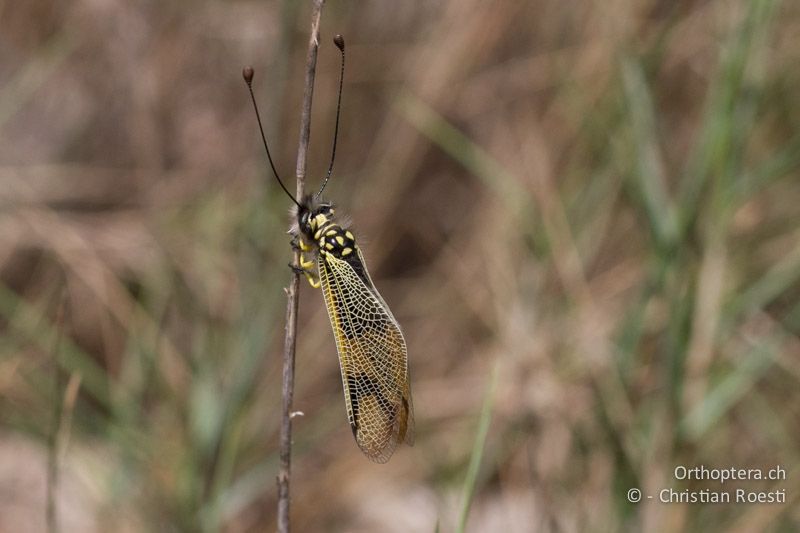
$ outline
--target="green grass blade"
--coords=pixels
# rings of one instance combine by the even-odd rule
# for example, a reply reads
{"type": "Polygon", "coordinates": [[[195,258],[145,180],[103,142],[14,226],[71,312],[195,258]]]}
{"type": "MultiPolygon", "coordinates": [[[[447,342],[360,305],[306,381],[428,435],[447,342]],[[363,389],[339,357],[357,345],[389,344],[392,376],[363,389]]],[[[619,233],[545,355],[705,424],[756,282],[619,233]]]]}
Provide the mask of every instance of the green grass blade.
{"type": "Polygon", "coordinates": [[[464,533],[468,516],[474,495],[475,487],[482,457],[484,453],[486,440],[491,419],[498,374],[498,364],[495,364],[483,402],[477,431],[463,488],[463,500],[457,532],[464,533]]]}
{"type": "Polygon", "coordinates": [[[689,412],[682,422],[679,429],[690,440],[698,440],[740,400],[749,394],[753,386],[764,373],[771,367],[774,358],[773,345],[760,345],[750,352],[741,363],[718,383],[705,397],[702,402],[689,412]]]}
{"type": "Polygon", "coordinates": [[[530,210],[530,202],[526,200],[529,196],[519,183],[518,179],[507,170],[483,148],[478,145],[427,104],[412,94],[407,92],[401,94],[396,105],[400,115],[419,131],[451,157],[462,165],[503,201],[505,205],[511,208],[513,213],[520,214],[523,209],[530,210]]]}
{"type": "Polygon", "coordinates": [[[665,173],[656,132],[656,121],[653,101],[640,65],[630,59],[622,61],[622,78],[625,97],[630,116],[634,154],[634,167],[633,174],[634,184],[640,196],[655,237],[662,246],[668,246],[675,241],[677,234],[677,221],[674,206],[667,190],[665,173]]]}

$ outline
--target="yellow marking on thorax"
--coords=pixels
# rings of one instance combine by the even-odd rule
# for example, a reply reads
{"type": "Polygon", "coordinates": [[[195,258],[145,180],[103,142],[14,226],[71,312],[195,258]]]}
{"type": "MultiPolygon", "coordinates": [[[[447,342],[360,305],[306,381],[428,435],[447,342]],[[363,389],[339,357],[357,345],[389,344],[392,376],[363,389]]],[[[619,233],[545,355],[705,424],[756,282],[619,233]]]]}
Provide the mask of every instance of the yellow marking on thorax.
{"type": "MultiPolygon", "coordinates": [[[[319,242],[323,241],[323,234],[326,236],[331,236],[336,234],[337,230],[333,229],[329,229],[335,224],[330,220],[326,220],[326,223],[317,230],[314,235],[314,239],[319,242]]],[[[320,247],[322,246],[320,243],[320,247]]]]}
{"type": "MultiPolygon", "coordinates": [[[[328,228],[334,223],[323,214],[317,214],[311,222],[312,229],[318,228],[314,234],[314,239],[319,241],[323,233],[328,228]]],[[[327,230],[329,231],[325,235],[330,235],[332,231],[335,233],[335,230],[327,230]]]]}
{"type": "Polygon", "coordinates": [[[339,235],[340,236],[336,236],[336,241],[340,244],[338,245],[343,246],[345,241],[343,237],[339,235]]]}
{"type": "Polygon", "coordinates": [[[342,256],[346,256],[353,252],[352,248],[348,247],[345,247],[342,252],[342,256]]]}
{"type": "Polygon", "coordinates": [[[354,238],[354,236],[349,230],[345,232],[346,237],[350,240],[352,241],[356,240],[354,238]]]}

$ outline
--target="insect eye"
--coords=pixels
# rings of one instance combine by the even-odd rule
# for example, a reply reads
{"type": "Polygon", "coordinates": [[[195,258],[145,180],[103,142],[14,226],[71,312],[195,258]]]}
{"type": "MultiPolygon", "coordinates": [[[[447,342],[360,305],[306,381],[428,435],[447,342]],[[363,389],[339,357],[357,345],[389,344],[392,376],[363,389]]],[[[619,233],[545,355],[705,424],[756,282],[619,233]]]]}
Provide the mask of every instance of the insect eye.
{"type": "Polygon", "coordinates": [[[301,224],[305,225],[306,223],[307,225],[309,215],[308,213],[304,213],[301,218],[301,224]]]}

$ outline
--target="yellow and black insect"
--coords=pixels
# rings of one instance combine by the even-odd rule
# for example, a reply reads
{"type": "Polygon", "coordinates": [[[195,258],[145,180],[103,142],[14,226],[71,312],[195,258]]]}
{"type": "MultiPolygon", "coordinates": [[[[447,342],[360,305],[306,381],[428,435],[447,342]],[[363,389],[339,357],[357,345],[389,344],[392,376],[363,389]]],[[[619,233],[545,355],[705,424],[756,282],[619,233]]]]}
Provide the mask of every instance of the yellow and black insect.
{"type": "MultiPolygon", "coordinates": [[[[406,344],[399,325],[371,280],[361,251],[352,232],[336,218],[334,206],[322,200],[321,195],[331,175],[336,148],[344,69],[344,39],[338,34],[333,40],[341,52],[341,68],[334,140],[330,166],[319,192],[305,197],[299,203],[288,191],[277,174],[269,152],[256,105],[256,116],[272,170],[281,187],[296,205],[292,212],[294,222],[290,232],[293,236],[293,244],[301,250],[299,267],[292,267],[305,275],[312,287],[322,289],[338,352],[348,419],[358,446],[371,460],[382,463],[387,462],[399,443],[413,444],[414,434],[413,410],[409,379],[406,344]],[[313,271],[314,260],[306,260],[305,254],[316,254],[317,276],[313,271]]],[[[251,86],[253,71],[248,68],[243,72],[255,107],[255,101],[251,86]]]]}

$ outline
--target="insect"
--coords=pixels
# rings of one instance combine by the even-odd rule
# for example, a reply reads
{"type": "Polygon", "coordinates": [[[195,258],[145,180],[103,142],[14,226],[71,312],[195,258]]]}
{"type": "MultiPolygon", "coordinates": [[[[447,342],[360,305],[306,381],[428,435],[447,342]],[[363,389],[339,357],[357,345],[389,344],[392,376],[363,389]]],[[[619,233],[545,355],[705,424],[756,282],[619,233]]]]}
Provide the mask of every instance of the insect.
{"type": "Polygon", "coordinates": [[[243,72],[255,110],[262,138],[273,173],[281,187],[294,203],[293,209],[292,242],[301,251],[299,266],[290,265],[295,271],[304,275],[313,288],[321,288],[336,343],[343,385],[347,417],[357,444],[363,453],[374,462],[387,462],[400,442],[413,445],[414,423],[405,340],[398,323],[372,281],[361,250],[354,235],[335,213],[335,206],[321,198],[332,172],[336,152],[345,60],[344,39],[338,34],[333,40],[341,53],[341,66],[334,139],[330,165],[320,190],[315,195],[307,195],[299,202],[289,193],[277,173],[266,142],[252,89],[253,70],[248,67],[243,72]],[[306,258],[308,254],[316,256],[317,273],[313,271],[314,261],[306,258]]]}

